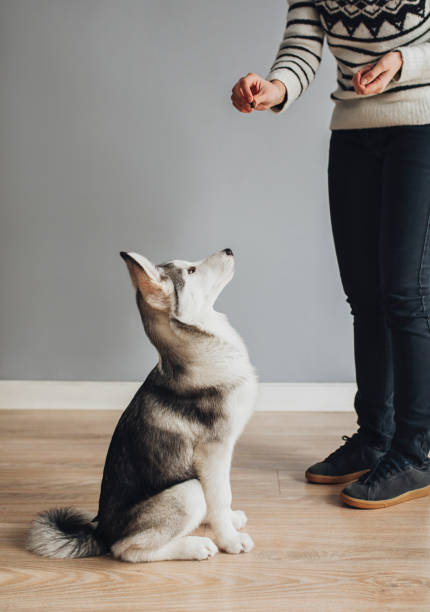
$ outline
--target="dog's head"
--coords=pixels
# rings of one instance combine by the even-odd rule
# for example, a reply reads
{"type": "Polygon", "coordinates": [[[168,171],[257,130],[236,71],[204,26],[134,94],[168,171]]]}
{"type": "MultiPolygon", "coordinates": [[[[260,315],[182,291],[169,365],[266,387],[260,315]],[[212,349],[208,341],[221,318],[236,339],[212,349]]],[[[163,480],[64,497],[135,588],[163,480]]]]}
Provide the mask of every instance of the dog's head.
{"type": "Polygon", "coordinates": [[[211,311],[218,296],[234,275],[234,257],[231,249],[225,249],[202,260],[194,262],[179,260],[170,261],[156,266],[143,256],[136,253],[121,252],[120,254],[126,263],[134,286],[137,292],[137,302],[143,319],[159,313],[165,313],[186,324],[194,325],[202,322],[207,314],[211,311]]]}

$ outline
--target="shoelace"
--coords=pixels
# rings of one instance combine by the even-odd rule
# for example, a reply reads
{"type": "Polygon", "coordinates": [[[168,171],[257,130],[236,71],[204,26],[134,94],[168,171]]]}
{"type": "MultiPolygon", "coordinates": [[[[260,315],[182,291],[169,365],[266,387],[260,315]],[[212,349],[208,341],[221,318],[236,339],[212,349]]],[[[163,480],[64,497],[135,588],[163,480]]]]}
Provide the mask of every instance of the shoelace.
{"type": "Polygon", "coordinates": [[[351,436],[343,435],[342,439],[345,443],[329,455],[324,461],[328,461],[336,458],[344,453],[348,449],[352,446],[358,445],[361,441],[358,431],[351,436]]]}
{"type": "Polygon", "coordinates": [[[371,471],[370,473],[363,474],[359,479],[359,481],[368,485],[375,484],[388,477],[404,470],[410,463],[407,459],[396,451],[392,449],[382,456],[371,471]]]}

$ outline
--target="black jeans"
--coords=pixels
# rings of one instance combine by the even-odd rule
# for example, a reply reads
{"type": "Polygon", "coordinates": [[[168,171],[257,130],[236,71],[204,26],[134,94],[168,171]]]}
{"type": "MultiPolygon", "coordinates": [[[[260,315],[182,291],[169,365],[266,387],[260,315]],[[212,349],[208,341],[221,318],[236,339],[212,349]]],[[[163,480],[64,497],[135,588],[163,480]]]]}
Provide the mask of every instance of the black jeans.
{"type": "Polygon", "coordinates": [[[391,446],[419,461],[427,456],[430,446],[430,151],[430,124],[425,125],[333,131],[331,136],[329,162],[329,192],[331,220],[341,278],[354,320],[354,343],[357,389],[355,404],[360,430],[376,443],[387,448],[391,446]]]}

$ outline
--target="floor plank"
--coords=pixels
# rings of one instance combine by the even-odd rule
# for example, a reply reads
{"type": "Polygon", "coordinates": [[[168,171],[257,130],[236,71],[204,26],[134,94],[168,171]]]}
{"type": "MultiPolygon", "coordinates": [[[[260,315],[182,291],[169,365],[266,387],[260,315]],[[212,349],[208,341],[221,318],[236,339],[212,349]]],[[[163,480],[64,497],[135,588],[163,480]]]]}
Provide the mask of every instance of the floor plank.
{"type": "Polygon", "coordinates": [[[384,510],[362,511],[343,507],[338,498],[340,487],[312,485],[304,482],[303,473],[308,464],[324,456],[340,443],[340,435],[353,431],[355,418],[349,413],[256,413],[236,448],[232,472],[234,507],[243,509],[249,517],[248,531],[257,545],[251,553],[238,556],[221,554],[206,562],[169,562],[135,565],[118,562],[108,557],[73,560],[52,560],[39,558],[25,551],[23,543],[30,520],[35,513],[51,506],[70,505],[96,511],[103,461],[118,413],[114,411],[0,411],[0,610],[66,611],[71,610],[171,610],[186,611],[239,610],[337,611],[430,610],[430,499],[423,499],[384,510]]]}

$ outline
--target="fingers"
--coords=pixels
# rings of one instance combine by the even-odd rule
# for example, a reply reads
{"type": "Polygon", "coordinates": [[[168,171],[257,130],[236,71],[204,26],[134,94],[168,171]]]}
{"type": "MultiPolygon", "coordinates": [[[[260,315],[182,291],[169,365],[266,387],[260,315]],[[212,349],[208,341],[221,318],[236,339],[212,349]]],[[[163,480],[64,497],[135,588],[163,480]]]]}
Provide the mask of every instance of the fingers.
{"type": "Polygon", "coordinates": [[[231,96],[231,100],[233,104],[234,107],[241,112],[246,113],[250,113],[254,110],[253,109],[249,103],[242,98],[244,97],[236,95],[233,93],[231,96]]]}
{"type": "Polygon", "coordinates": [[[266,80],[254,73],[249,73],[237,81],[232,90],[231,100],[235,108],[243,113],[251,113],[255,110],[262,111],[266,110],[279,103],[284,99],[286,91],[286,86],[281,82],[277,83],[277,81],[271,82],[266,80]]]}
{"type": "Polygon", "coordinates": [[[378,94],[385,90],[385,89],[401,66],[402,64],[401,54],[398,52],[390,52],[382,57],[373,68],[364,75],[361,80],[361,84],[364,85],[367,94],[378,94]]]}
{"type": "Polygon", "coordinates": [[[252,110],[247,100],[239,81],[234,85],[232,91],[231,100],[236,109],[242,112],[251,112],[252,110]]]}
{"type": "Polygon", "coordinates": [[[253,101],[253,94],[251,90],[251,85],[255,84],[254,83],[254,77],[257,76],[252,73],[250,73],[245,77],[241,78],[239,82],[241,88],[243,92],[244,97],[249,104],[253,101]]]}
{"type": "Polygon", "coordinates": [[[382,93],[385,89],[391,80],[392,76],[388,71],[386,71],[376,77],[370,84],[365,87],[365,90],[367,95],[371,94],[375,94],[382,93]]]}
{"type": "Polygon", "coordinates": [[[381,59],[372,68],[362,75],[361,80],[361,85],[366,86],[371,83],[381,75],[386,69],[384,65],[383,59],[381,59]]]}
{"type": "Polygon", "coordinates": [[[383,92],[393,77],[395,71],[387,55],[384,55],[374,66],[368,65],[357,71],[353,78],[353,85],[355,90],[358,95],[374,95],[383,92]]]}
{"type": "Polygon", "coordinates": [[[353,84],[355,91],[358,95],[365,95],[366,93],[364,85],[362,83],[362,78],[364,74],[372,68],[372,64],[366,64],[368,65],[364,66],[358,70],[355,74],[353,78],[353,84]]]}
{"type": "Polygon", "coordinates": [[[246,76],[241,78],[234,86],[232,90],[231,100],[236,109],[244,113],[251,113],[255,107],[255,95],[258,94],[261,89],[261,77],[254,73],[248,73],[246,76]]]}
{"type": "Polygon", "coordinates": [[[366,72],[367,72],[373,68],[373,64],[371,64],[369,63],[359,69],[356,74],[357,75],[360,77],[360,80],[366,72]]]}
{"type": "Polygon", "coordinates": [[[252,112],[252,108],[249,103],[238,81],[233,88],[231,98],[232,102],[236,109],[242,112],[247,113],[252,112]]]}

